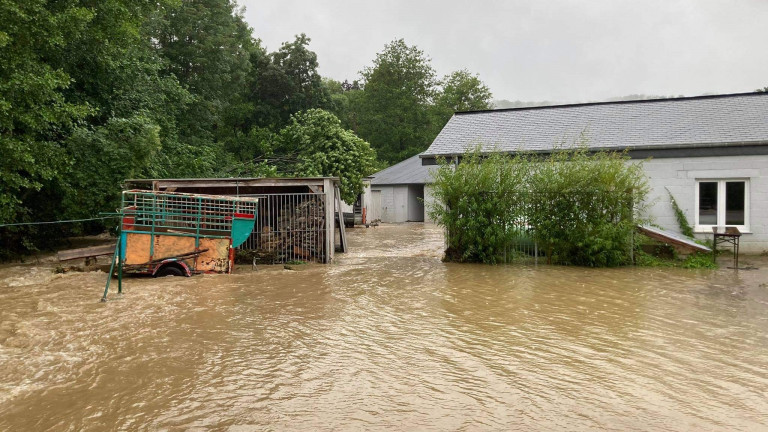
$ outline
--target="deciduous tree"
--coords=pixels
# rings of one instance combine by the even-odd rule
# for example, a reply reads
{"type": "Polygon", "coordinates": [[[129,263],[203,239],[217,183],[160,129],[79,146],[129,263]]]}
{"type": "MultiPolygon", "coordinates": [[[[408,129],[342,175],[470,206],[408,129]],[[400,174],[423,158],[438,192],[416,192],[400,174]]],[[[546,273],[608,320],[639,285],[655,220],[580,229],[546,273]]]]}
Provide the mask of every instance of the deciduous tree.
{"type": "Polygon", "coordinates": [[[468,70],[464,69],[452,73],[444,78],[442,82],[442,88],[436,99],[435,108],[435,112],[437,116],[436,125],[439,131],[455,112],[463,111],[491,109],[493,98],[489,88],[482,82],[476,74],[472,75],[468,70]]]}
{"type": "Polygon", "coordinates": [[[295,162],[290,170],[290,174],[306,176],[334,176],[340,178],[340,190],[343,200],[351,205],[363,189],[362,178],[372,173],[375,157],[375,153],[367,142],[357,136],[351,131],[343,129],[339,120],[332,113],[319,109],[312,109],[292,115],[290,124],[280,131],[280,143],[279,154],[295,156],[295,162]]]}
{"type": "Polygon", "coordinates": [[[63,69],[50,65],[47,60],[52,53],[65,48],[75,39],[93,17],[92,11],[71,3],[63,3],[53,6],[42,0],[30,0],[24,2],[0,1],[0,20],[3,24],[0,30],[0,179],[0,222],[17,222],[25,217],[25,199],[27,195],[41,188],[44,182],[56,178],[67,165],[66,154],[62,147],[61,138],[69,133],[75,124],[92,112],[87,103],[69,101],[64,94],[72,84],[71,78],[63,69]]]}
{"type": "Polygon", "coordinates": [[[381,159],[390,163],[395,163],[414,155],[427,148],[433,137],[432,119],[429,113],[429,106],[433,103],[436,93],[437,79],[429,58],[415,46],[409,46],[400,38],[388,44],[377,56],[372,67],[365,68],[361,73],[364,83],[363,95],[361,99],[359,132],[362,137],[371,143],[378,152],[381,159]]]}

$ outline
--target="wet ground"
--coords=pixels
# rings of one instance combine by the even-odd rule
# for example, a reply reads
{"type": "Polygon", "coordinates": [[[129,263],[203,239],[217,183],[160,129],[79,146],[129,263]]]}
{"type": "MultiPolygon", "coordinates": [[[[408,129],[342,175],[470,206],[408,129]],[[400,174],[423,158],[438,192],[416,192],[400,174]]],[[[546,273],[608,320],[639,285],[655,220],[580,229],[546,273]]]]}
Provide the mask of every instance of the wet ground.
{"type": "Polygon", "coordinates": [[[441,263],[442,235],[437,227],[414,225],[383,226],[350,232],[351,253],[338,256],[336,264],[291,271],[278,268],[242,269],[239,274],[155,279],[127,279],[124,296],[99,304],[105,278],[103,273],[54,274],[52,262],[0,266],[0,430],[499,430],[768,430],[768,259],[759,257],[741,260],[760,269],[748,271],[629,268],[599,270],[567,267],[458,265],[441,263]]]}

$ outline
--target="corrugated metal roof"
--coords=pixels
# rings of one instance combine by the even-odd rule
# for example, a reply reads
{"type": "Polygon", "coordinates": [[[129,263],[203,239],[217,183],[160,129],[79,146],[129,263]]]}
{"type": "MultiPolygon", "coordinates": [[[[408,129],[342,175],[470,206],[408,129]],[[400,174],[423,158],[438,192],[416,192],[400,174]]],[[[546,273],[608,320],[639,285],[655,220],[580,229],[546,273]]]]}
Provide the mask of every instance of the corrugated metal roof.
{"type": "Polygon", "coordinates": [[[618,149],[644,147],[655,148],[723,144],[768,143],[768,93],[748,93],[742,94],[654,100],[582,104],[458,113],[452,117],[423,156],[459,154],[480,144],[484,151],[549,151],[562,145],[571,146],[583,134],[590,148],[618,149]]]}
{"type": "Polygon", "coordinates": [[[423,166],[418,154],[412,157],[372,175],[371,183],[373,186],[380,185],[413,184],[425,184],[430,182],[431,177],[430,170],[439,168],[436,166],[423,166]]]}

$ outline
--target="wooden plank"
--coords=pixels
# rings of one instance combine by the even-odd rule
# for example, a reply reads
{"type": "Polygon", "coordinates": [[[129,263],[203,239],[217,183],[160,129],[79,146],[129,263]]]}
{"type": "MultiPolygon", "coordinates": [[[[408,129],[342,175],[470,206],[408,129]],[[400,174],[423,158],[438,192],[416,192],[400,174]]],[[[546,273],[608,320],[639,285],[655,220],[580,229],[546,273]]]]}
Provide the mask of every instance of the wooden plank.
{"type": "Polygon", "coordinates": [[[343,218],[343,213],[340,196],[340,191],[337,185],[335,188],[336,203],[338,204],[336,215],[338,218],[340,232],[341,252],[346,254],[347,250],[347,243],[346,239],[345,226],[343,218]]]}
{"type": "Polygon", "coordinates": [[[333,188],[333,181],[330,179],[325,179],[323,189],[325,193],[323,194],[325,215],[325,263],[330,263],[333,261],[335,254],[335,211],[334,213],[335,202],[333,188]]]}
{"type": "Polygon", "coordinates": [[[668,232],[658,228],[647,226],[642,226],[638,225],[638,230],[650,238],[672,245],[679,251],[698,252],[711,252],[711,249],[705,246],[696,243],[694,239],[689,238],[679,234],[668,232]]]}
{"type": "Polygon", "coordinates": [[[64,261],[92,257],[111,255],[114,254],[116,244],[113,244],[89,247],[59,251],[57,255],[59,261],[64,261]]]}
{"type": "Polygon", "coordinates": [[[270,187],[291,186],[322,187],[323,179],[308,179],[276,178],[274,179],[245,179],[241,180],[227,179],[216,180],[214,179],[188,180],[160,180],[156,182],[156,189],[162,190],[170,188],[206,188],[229,187],[270,187]]]}

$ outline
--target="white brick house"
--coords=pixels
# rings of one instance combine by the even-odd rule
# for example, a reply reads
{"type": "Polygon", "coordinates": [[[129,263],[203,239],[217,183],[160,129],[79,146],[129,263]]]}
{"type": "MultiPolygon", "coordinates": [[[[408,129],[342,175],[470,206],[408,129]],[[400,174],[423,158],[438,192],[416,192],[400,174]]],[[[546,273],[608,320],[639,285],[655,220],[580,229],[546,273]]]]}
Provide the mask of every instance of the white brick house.
{"type": "Polygon", "coordinates": [[[650,214],[658,225],[670,231],[680,231],[669,198],[671,193],[700,238],[712,236],[712,226],[737,226],[744,234],[741,239],[741,252],[758,253],[768,249],[768,92],[669,99],[578,104],[456,113],[421,158],[424,166],[433,165],[437,157],[457,157],[479,144],[484,151],[498,150],[512,153],[521,151],[544,153],[556,151],[559,144],[577,142],[582,135],[587,139],[590,150],[627,150],[633,162],[641,159],[651,187],[649,202],[650,214]]]}

